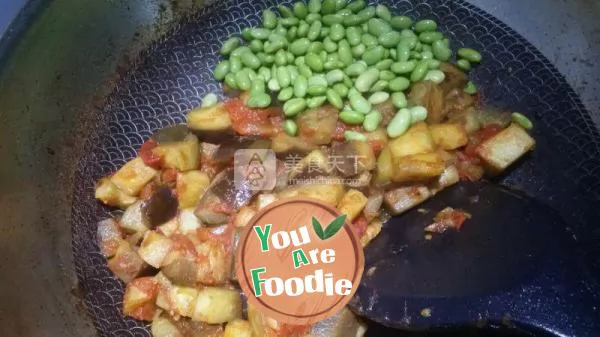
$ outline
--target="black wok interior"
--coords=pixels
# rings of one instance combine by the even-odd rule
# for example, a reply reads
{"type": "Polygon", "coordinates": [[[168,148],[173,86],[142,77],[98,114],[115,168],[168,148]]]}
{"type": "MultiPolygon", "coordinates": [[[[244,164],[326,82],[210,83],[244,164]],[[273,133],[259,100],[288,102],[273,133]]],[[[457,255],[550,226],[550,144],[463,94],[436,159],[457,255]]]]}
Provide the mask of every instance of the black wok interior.
{"type": "MultiPolygon", "coordinates": [[[[48,289],[71,283],[78,284],[68,291],[55,292],[55,302],[73,294],[82,301],[70,299],[62,304],[70,313],[74,304],[79,306],[74,315],[89,315],[93,326],[71,321],[72,314],[55,313],[65,326],[43,323],[56,328],[42,333],[18,319],[8,330],[16,336],[55,336],[52,331],[97,331],[100,336],[150,336],[143,323],[123,317],[120,307],[123,285],[110,273],[96,243],[95,223],[110,213],[110,209],[103,207],[94,199],[93,188],[95,181],[115,170],[135,155],[138,148],[158,128],[184,122],[185,113],[198,105],[205,93],[222,91],[210,72],[218,60],[218,48],[226,36],[258,23],[260,10],[279,3],[275,1],[229,0],[216,3],[184,17],[181,22],[168,30],[165,37],[144,48],[136,62],[129,62],[103,91],[90,84],[89,92],[98,92],[96,98],[74,104],[95,114],[82,120],[63,122],[51,120],[32,131],[39,142],[48,143],[41,149],[50,155],[31,159],[27,155],[10,157],[1,146],[22,146],[21,151],[27,152],[27,146],[12,140],[0,144],[2,159],[21,161],[25,168],[13,167],[2,168],[0,188],[14,191],[20,189],[8,178],[17,170],[34,170],[36,165],[53,167],[44,179],[61,176],[70,182],[65,187],[39,180],[35,188],[26,190],[44,197],[28,196],[32,201],[28,204],[47,203],[70,215],[62,227],[72,227],[72,234],[54,232],[50,225],[45,232],[32,229],[29,235],[43,234],[56,238],[42,244],[44,249],[60,251],[57,247],[72,246],[73,256],[61,256],[59,260],[74,263],[76,278],[68,267],[61,269],[59,280],[48,280],[48,289]],[[75,135],[68,147],[45,132],[48,128],[65,128],[75,135]]],[[[471,74],[481,89],[484,103],[526,113],[534,122],[533,136],[538,142],[536,150],[499,181],[504,185],[516,188],[549,204],[566,220],[577,244],[577,260],[583,273],[590,276],[584,286],[598,296],[600,275],[600,175],[600,133],[575,92],[549,60],[516,32],[489,14],[466,2],[442,0],[424,1],[387,1],[393,11],[415,17],[426,17],[436,19],[443,32],[451,37],[455,48],[467,45],[483,51],[485,62],[471,74]]],[[[401,332],[374,325],[368,336],[543,336],[549,333],[531,322],[487,323],[480,329],[474,325],[424,332],[401,332]]],[[[40,278],[55,273],[51,256],[28,259],[31,267],[19,269],[21,274],[40,278]]],[[[50,222],[65,221],[49,209],[38,220],[20,216],[18,223],[9,219],[11,226],[24,226],[33,221],[50,222]]],[[[569,327],[580,324],[578,314],[564,316],[554,332],[570,335],[569,327]]],[[[14,207],[19,203],[19,193],[0,195],[0,207],[14,207]]],[[[5,253],[5,265],[11,261],[10,256],[18,253],[18,246],[6,246],[0,252],[5,253]]],[[[17,278],[1,284],[0,295],[20,285],[17,278]]],[[[52,77],[50,88],[65,85],[59,72],[52,77]]],[[[87,74],[91,77],[102,78],[105,74],[92,67],[87,74]]],[[[19,316],[28,314],[13,308],[18,301],[11,300],[11,310],[19,316]]],[[[0,82],[0,93],[7,88],[6,82],[0,82]]],[[[1,275],[8,275],[7,267],[0,267],[1,275]]],[[[31,135],[17,135],[30,142],[31,135]]],[[[87,79],[67,77],[82,83],[87,79]]],[[[33,305],[31,300],[25,300],[23,306],[33,305]]],[[[83,39],[93,44],[93,36],[83,39]]],[[[25,88],[15,87],[13,94],[25,88]]],[[[69,110],[69,106],[52,108],[69,110]]],[[[64,70],[72,65],[62,64],[64,70]]],[[[58,102],[66,101],[60,96],[58,102]]]]}

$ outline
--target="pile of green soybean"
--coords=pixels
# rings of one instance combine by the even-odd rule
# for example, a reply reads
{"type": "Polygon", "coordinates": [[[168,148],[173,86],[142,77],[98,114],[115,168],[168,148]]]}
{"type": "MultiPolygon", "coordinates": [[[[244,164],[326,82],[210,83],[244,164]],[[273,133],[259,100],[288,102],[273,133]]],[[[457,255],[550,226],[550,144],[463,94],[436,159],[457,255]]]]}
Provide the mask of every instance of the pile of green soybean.
{"type": "MultiPolygon", "coordinates": [[[[380,126],[383,116],[372,107],[390,99],[399,110],[386,129],[390,137],[396,137],[404,133],[412,124],[427,119],[427,110],[420,106],[409,108],[405,93],[413,83],[424,80],[440,83],[445,79],[445,74],[439,70],[441,62],[448,62],[452,55],[449,40],[437,30],[437,22],[428,19],[415,22],[407,16],[393,16],[385,5],[369,6],[362,0],[358,0],[348,3],[344,0],[309,0],[307,4],[297,1],[292,7],[278,6],[279,16],[270,9],[262,11],[262,27],[247,28],[242,31],[241,38],[233,35],[223,43],[220,53],[225,59],[218,64],[214,71],[214,77],[232,89],[251,92],[246,105],[253,108],[265,108],[272,104],[272,93],[276,92],[286,118],[284,129],[291,137],[297,133],[297,126],[293,118],[307,109],[316,108],[327,102],[340,110],[339,120],[351,125],[363,125],[366,131],[372,132],[380,126]]],[[[456,66],[465,71],[469,70],[474,63],[480,63],[482,56],[478,51],[469,48],[458,49],[456,66]]],[[[355,132],[346,132],[346,139],[365,139],[365,135],[355,132]]],[[[472,94],[476,92],[475,86],[470,82],[465,91],[472,94]]]]}

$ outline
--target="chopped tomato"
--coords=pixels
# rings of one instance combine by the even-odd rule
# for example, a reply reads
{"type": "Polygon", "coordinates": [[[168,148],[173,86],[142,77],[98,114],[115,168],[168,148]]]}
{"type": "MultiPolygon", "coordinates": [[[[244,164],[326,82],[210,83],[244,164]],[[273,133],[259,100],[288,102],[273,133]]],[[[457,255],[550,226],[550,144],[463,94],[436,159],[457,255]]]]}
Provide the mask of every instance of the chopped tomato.
{"type": "Polygon", "coordinates": [[[382,150],[385,147],[386,143],[384,140],[380,139],[369,139],[368,142],[371,147],[376,155],[378,155],[382,150]]]}
{"type": "Polygon", "coordinates": [[[425,231],[431,232],[442,233],[451,228],[456,230],[460,230],[465,221],[471,217],[469,214],[451,207],[447,207],[434,216],[433,222],[434,223],[426,227],[425,231]]]}
{"type": "Polygon", "coordinates": [[[345,140],[344,136],[344,132],[347,131],[361,131],[361,126],[352,126],[344,123],[338,120],[335,131],[333,135],[332,139],[336,141],[343,141],[345,140]]]}
{"type": "Polygon", "coordinates": [[[284,131],[283,130],[284,117],[280,114],[273,116],[270,117],[270,122],[274,129],[276,134],[277,134],[284,131]]]}
{"type": "Polygon", "coordinates": [[[149,139],[142,145],[139,151],[139,155],[146,165],[156,169],[160,169],[162,165],[162,158],[153,153],[153,149],[157,147],[157,143],[153,139],[149,139]]]}
{"type": "Polygon", "coordinates": [[[361,214],[360,216],[355,219],[352,223],[353,226],[358,237],[361,238],[364,234],[368,225],[368,221],[365,217],[365,216],[361,214]]]}
{"type": "Polygon", "coordinates": [[[245,105],[241,99],[237,98],[227,100],[224,104],[232,122],[232,127],[238,134],[246,136],[261,136],[270,137],[276,135],[276,129],[271,122],[270,117],[279,115],[282,113],[276,108],[256,109],[250,108],[245,105]]]}

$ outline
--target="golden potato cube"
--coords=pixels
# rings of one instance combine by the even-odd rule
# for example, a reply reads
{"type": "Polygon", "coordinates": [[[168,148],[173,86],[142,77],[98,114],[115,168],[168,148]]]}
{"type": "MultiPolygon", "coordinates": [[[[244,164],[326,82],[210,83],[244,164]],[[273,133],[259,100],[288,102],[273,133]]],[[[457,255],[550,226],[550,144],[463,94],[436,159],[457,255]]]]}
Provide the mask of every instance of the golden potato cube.
{"type": "Polygon", "coordinates": [[[341,214],[347,214],[347,220],[351,222],[361,213],[364,208],[366,204],[368,199],[363,193],[359,191],[354,189],[350,189],[343,197],[337,207],[341,214]]]}
{"type": "Polygon", "coordinates": [[[414,125],[404,134],[394,139],[390,140],[389,145],[393,157],[398,158],[411,155],[434,152],[436,148],[435,143],[429,129],[425,123],[421,122],[414,125]]]}
{"type": "Polygon", "coordinates": [[[129,195],[120,190],[116,185],[111,182],[109,178],[102,178],[98,183],[95,190],[95,198],[101,201],[105,204],[110,206],[117,207],[124,209],[136,202],[137,198],[129,195]]]}
{"type": "Polygon", "coordinates": [[[192,316],[192,320],[204,322],[210,324],[220,324],[242,318],[242,306],[240,293],[236,290],[212,287],[205,287],[199,291],[192,316]]]}
{"type": "Polygon", "coordinates": [[[235,320],[230,322],[226,325],[224,333],[224,337],[252,337],[252,331],[249,322],[245,320],[235,320]]]}
{"type": "Polygon", "coordinates": [[[424,154],[418,154],[406,156],[398,158],[394,157],[393,160],[393,173],[392,180],[395,182],[400,182],[404,183],[409,182],[416,182],[430,179],[441,175],[445,169],[445,163],[437,153],[428,153],[424,154]]]}
{"type": "Polygon", "coordinates": [[[249,222],[256,214],[257,212],[251,207],[247,206],[243,206],[238,212],[236,216],[235,215],[234,223],[235,227],[240,228],[242,228],[246,226],[249,222]]]}
{"type": "Polygon", "coordinates": [[[393,215],[398,215],[403,213],[418,205],[431,197],[431,193],[427,187],[423,185],[411,186],[403,187],[384,193],[384,202],[393,215]]]}
{"type": "Polygon", "coordinates": [[[151,332],[153,337],[183,337],[183,335],[178,329],[168,318],[164,317],[158,317],[152,321],[151,332]]]}
{"type": "Polygon", "coordinates": [[[210,177],[204,172],[195,170],[186,172],[178,173],[176,187],[176,192],[180,208],[184,208],[195,207],[202,196],[210,184],[210,177]]]}
{"type": "Polygon", "coordinates": [[[203,131],[218,131],[228,129],[231,127],[232,123],[229,114],[225,108],[224,104],[222,103],[208,108],[198,108],[191,111],[187,116],[187,123],[190,128],[203,131]]]}
{"type": "Polygon", "coordinates": [[[173,243],[170,239],[163,235],[155,231],[150,231],[146,233],[138,251],[138,253],[143,260],[148,264],[156,268],[160,268],[164,260],[173,247],[173,243]]]}
{"type": "Polygon", "coordinates": [[[289,178],[291,181],[295,178],[304,174],[315,175],[327,175],[331,170],[328,157],[320,150],[318,149],[312,151],[293,167],[290,173],[289,178]]]}
{"type": "Polygon", "coordinates": [[[384,185],[390,182],[393,174],[393,167],[391,151],[389,145],[384,147],[378,158],[377,163],[375,181],[376,185],[384,185]]]}
{"type": "Polygon", "coordinates": [[[198,139],[195,135],[189,134],[182,142],[173,142],[160,145],[153,149],[152,153],[161,158],[161,163],[164,168],[172,168],[181,171],[187,171],[195,169],[198,167],[200,145],[198,139]]]}
{"type": "Polygon", "coordinates": [[[154,313],[154,301],[156,297],[158,289],[157,288],[157,283],[153,277],[141,277],[134,280],[127,285],[123,299],[123,314],[141,319],[148,319],[152,317],[154,313]]]}
{"type": "Polygon", "coordinates": [[[288,188],[279,193],[279,198],[300,197],[304,197],[316,199],[333,207],[337,206],[344,194],[344,187],[340,184],[315,184],[311,185],[302,185],[291,188],[288,188]]]}
{"type": "Polygon", "coordinates": [[[156,176],[157,172],[156,170],[146,165],[140,157],[137,157],[127,163],[110,178],[111,182],[116,185],[119,189],[132,196],[137,196],[143,187],[156,176]]]}
{"type": "Polygon", "coordinates": [[[468,142],[468,136],[464,126],[460,124],[432,124],[434,125],[429,125],[429,129],[434,141],[438,146],[444,150],[453,150],[465,146],[468,142]]]}
{"type": "Polygon", "coordinates": [[[431,184],[429,187],[431,191],[434,195],[438,193],[442,190],[455,184],[460,180],[458,169],[453,165],[450,166],[448,166],[440,176],[438,180],[431,184]]]}
{"type": "Polygon", "coordinates": [[[521,127],[515,124],[511,124],[510,126],[493,137],[484,142],[477,148],[476,153],[487,165],[494,172],[498,173],[504,170],[533,148],[535,145],[535,140],[521,127]]]}
{"type": "Polygon", "coordinates": [[[267,193],[258,195],[257,200],[257,206],[258,210],[262,210],[261,209],[266,207],[272,203],[277,202],[278,198],[276,194],[267,193]]]}

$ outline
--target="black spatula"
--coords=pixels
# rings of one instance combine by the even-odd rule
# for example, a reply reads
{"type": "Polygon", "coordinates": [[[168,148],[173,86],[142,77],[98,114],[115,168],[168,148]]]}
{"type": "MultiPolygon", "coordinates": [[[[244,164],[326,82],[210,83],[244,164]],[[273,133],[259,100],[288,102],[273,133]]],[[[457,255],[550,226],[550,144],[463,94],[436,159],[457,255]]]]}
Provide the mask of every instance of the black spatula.
{"type": "Polygon", "coordinates": [[[365,273],[358,291],[351,303],[351,308],[364,317],[387,326],[411,329],[423,329],[494,322],[507,322],[571,336],[594,336],[600,332],[600,302],[586,286],[595,281],[588,276],[580,263],[566,224],[554,210],[531,198],[486,182],[462,183],[439,194],[416,210],[392,219],[385,225],[381,233],[365,250],[365,273]],[[459,231],[449,230],[426,239],[424,228],[431,223],[435,214],[448,206],[463,210],[472,215],[459,231]]]}

